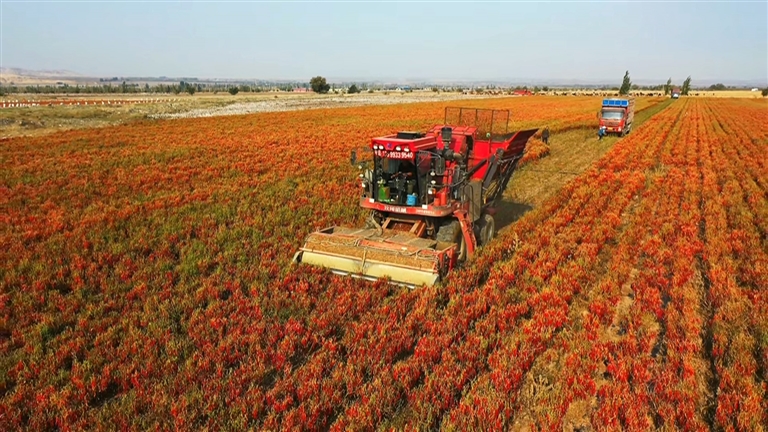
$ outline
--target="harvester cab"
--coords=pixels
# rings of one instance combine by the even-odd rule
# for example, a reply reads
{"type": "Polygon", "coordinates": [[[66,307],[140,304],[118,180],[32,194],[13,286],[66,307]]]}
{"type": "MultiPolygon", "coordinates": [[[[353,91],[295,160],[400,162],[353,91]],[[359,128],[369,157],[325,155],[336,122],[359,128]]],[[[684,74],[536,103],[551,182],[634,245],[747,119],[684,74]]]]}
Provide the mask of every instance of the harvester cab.
{"type": "Polygon", "coordinates": [[[478,247],[489,243],[496,233],[494,217],[497,205],[526,148],[528,140],[538,129],[508,132],[509,111],[468,108],[446,108],[444,123],[433,127],[425,132],[401,131],[394,134],[372,138],[367,151],[371,159],[360,162],[358,152],[352,151],[350,162],[361,170],[359,177],[361,194],[358,205],[370,212],[365,227],[355,228],[333,226],[312,233],[294,257],[294,261],[329,268],[333,273],[368,279],[389,278],[391,283],[413,287],[435,284],[461,263],[473,255],[478,247]]]}

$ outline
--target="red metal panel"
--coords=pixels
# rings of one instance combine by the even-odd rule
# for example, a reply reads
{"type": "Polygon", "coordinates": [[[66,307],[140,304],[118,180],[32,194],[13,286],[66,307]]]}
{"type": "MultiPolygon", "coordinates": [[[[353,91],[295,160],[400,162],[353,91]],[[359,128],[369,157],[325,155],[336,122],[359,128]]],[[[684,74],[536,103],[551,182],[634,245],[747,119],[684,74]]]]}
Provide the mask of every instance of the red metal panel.
{"type": "MultiPolygon", "coordinates": [[[[532,129],[514,132],[507,140],[500,142],[479,141],[475,143],[474,152],[469,169],[496,153],[499,149],[503,150],[503,158],[510,158],[522,155],[529,139],[539,129],[532,129]]],[[[472,175],[472,179],[484,180],[487,169],[487,165],[482,167],[472,175]]]]}
{"type": "MultiPolygon", "coordinates": [[[[473,167],[490,157],[492,153],[493,147],[492,143],[488,141],[476,141],[474,144],[472,156],[468,165],[468,169],[473,169],[473,167]]],[[[487,164],[473,174],[472,179],[483,179],[487,170],[487,164]]]]}
{"type": "Polygon", "coordinates": [[[436,206],[428,205],[426,209],[421,206],[410,206],[392,205],[379,202],[371,202],[369,198],[360,198],[360,205],[361,207],[384,212],[432,217],[444,217],[453,213],[456,209],[460,208],[460,204],[456,202],[446,206],[436,206]]]}

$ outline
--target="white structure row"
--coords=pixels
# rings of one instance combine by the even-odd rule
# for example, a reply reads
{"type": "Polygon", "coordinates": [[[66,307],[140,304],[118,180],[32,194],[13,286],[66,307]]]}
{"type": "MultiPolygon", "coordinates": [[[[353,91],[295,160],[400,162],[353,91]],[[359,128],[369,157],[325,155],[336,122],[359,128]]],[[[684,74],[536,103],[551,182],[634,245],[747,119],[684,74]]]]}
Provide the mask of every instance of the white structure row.
{"type": "Polygon", "coordinates": [[[150,103],[167,103],[179,101],[179,99],[158,99],[134,99],[112,100],[53,100],[31,101],[8,100],[4,101],[0,101],[0,108],[36,107],[39,106],[62,106],[64,105],[73,106],[113,105],[137,104],[150,103]]]}

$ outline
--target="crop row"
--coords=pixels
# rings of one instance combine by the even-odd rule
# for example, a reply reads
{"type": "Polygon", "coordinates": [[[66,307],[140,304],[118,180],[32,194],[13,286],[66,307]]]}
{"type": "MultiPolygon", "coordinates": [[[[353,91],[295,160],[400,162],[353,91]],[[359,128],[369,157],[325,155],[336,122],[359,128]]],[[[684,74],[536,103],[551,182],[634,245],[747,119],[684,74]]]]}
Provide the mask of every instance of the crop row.
{"type": "Polygon", "coordinates": [[[635,272],[628,289],[632,300],[617,336],[603,348],[609,354],[601,359],[606,366],[607,381],[598,390],[598,406],[592,416],[594,423],[606,430],[622,426],[631,430],[646,430],[653,427],[664,427],[687,430],[701,430],[707,427],[700,411],[706,397],[698,389],[705,387],[707,370],[702,351],[701,328],[704,321],[699,305],[703,297],[703,288],[696,278],[696,256],[702,248],[698,237],[700,189],[696,187],[699,177],[695,172],[695,122],[700,113],[696,104],[689,102],[680,132],[660,154],[656,171],[652,175],[654,186],[643,197],[655,206],[655,213],[637,221],[640,231],[637,244],[633,245],[635,256],[625,268],[625,279],[635,272]]]}
{"type": "MultiPolygon", "coordinates": [[[[566,243],[575,244],[587,253],[573,253],[573,259],[559,269],[552,283],[542,284],[538,289],[551,296],[533,315],[531,320],[520,322],[517,329],[502,344],[503,348],[488,359],[492,367],[489,374],[480,378],[469,393],[464,395],[461,405],[452,411],[447,426],[452,429],[509,427],[514,420],[516,410],[519,404],[522,386],[529,374],[537,358],[551,348],[558,334],[565,328],[570,327],[569,317],[574,300],[589,295],[601,272],[600,268],[605,255],[610,253],[606,248],[617,239],[627,212],[636,196],[641,194],[646,185],[645,171],[653,164],[653,158],[675,132],[675,119],[681,115],[681,106],[664,112],[632,139],[626,139],[619,143],[602,160],[610,165],[597,164],[595,171],[601,173],[614,173],[619,176],[621,188],[617,188],[612,192],[602,190],[600,181],[590,184],[597,196],[607,195],[607,204],[599,207],[593,218],[585,224],[583,239],[564,239],[566,243]],[[556,321],[551,321],[551,316],[559,317],[556,321]],[[643,143],[643,150],[639,148],[638,143],[643,143]],[[620,165],[614,161],[626,161],[620,165]]],[[[546,430],[561,419],[557,412],[550,412],[548,421],[540,426],[546,430]]]]}
{"type": "MultiPolygon", "coordinates": [[[[746,143],[741,139],[730,139],[722,124],[734,125],[728,115],[710,106],[711,115],[705,125],[706,135],[703,142],[710,146],[702,154],[703,175],[705,256],[709,297],[713,310],[711,337],[711,353],[717,380],[717,394],[715,420],[717,426],[726,430],[754,429],[766,424],[765,398],[766,394],[764,371],[761,378],[758,368],[766,365],[765,341],[757,342],[755,334],[765,335],[765,287],[768,282],[768,261],[766,257],[765,236],[760,237],[759,226],[745,201],[749,199],[744,192],[744,187],[750,185],[750,166],[755,166],[747,161],[755,154],[741,156],[726,147],[760,149],[746,143]]],[[[762,194],[751,197],[764,208],[768,200],[763,189],[762,194]]]]}
{"type": "MultiPolygon", "coordinates": [[[[766,322],[763,289],[765,285],[765,248],[759,235],[759,214],[749,211],[765,207],[764,196],[744,193],[735,185],[756,185],[752,177],[733,174],[745,171],[740,156],[718,162],[719,169],[713,172],[709,158],[722,154],[747,154],[756,140],[729,141],[724,132],[730,125],[721,105],[690,101],[683,117],[659,152],[648,151],[656,160],[645,174],[649,185],[624,217],[617,245],[604,257],[608,262],[594,272],[601,275],[585,289],[587,301],[569,311],[565,330],[554,338],[546,351],[540,356],[518,390],[504,391],[494,387],[492,379],[478,382],[444,426],[454,429],[496,428],[513,423],[543,430],[590,426],[599,430],[667,428],[678,430],[706,430],[712,427],[728,430],[758,430],[765,427],[764,391],[765,337],[766,322]],[[708,253],[717,245],[736,245],[728,253],[739,270],[732,268],[721,274],[738,281],[739,291],[711,283],[706,267],[725,258],[708,253]],[[725,217],[716,228],[718,235],[708,234],[712,223],[704,215],[716,207],[725,217]],[[731,182],[729,192],[707,195],[707,179],[719,179],[724,188],[731,182]],[[717,138],[709,133],[714,123],[723,129],[717,138]],[[715,303],[714,293],[720,294],[722,304],[715,303]]],[[[514,345],[504,362],[521,362],[536,345],[514,345]]],[[[626,139],[620,145],[633,143],[626,139]]]]}
{"type": "Polygon", "coordinates": [[[730,123],[729,118],[750,117],[751,111],[708,101],[690,101],[678,133],[671,136],[653,169],[647,173],[649,184],[627,221],[598,287],[589,291],[589,301],[571,315],[574,323],[535,364],[536,378],[530,377],[515,415],[544,430],[559,429],[567,422],[572,427],[593,427],[599,430],[665,428],[677,430],[761,430],[767,422],[760,402],[765,398],[763,365],[767,359],[763,345],[766,321],[763,290],[757,288],[765,285],[765,245],[759,240],[760,208],[765,208],[765,197],[755,187],[755,178],[740,173],[749,173],[745,165],[762,166],[745,158],[758,142],[755,131],[730,123]],[[725,278],[716,284],[707,270],[724,262],[736,265],[717,275],[725,278]],[[734,139],[724,132],[730,128],[730,134],[738,137],[737,128],[750,138],[734,139]],[[736,185],[751,189],[751,193],[743,193],[736,185]],[[732,156],[729,161],[718,156],[723,154],[732,156]]]}

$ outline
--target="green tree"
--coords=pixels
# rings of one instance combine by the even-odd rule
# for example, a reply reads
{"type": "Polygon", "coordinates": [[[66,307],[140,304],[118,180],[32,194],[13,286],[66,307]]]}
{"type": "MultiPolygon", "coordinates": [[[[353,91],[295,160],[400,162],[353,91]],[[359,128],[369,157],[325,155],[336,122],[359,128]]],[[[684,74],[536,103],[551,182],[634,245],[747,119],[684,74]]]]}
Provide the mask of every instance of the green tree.
{"type": "Polygon", "coordinates": [[[548,92],[550,90],[548,86],[543,86],[542,89],[544,92],[548,92]]]}
{"type": "Polygon", "coordinates": [[[187,93],[191,94],[189,95],[194,95],[195,91],[196,91],[196,87],[192,85],[187,85],[186,88],[187,93]]]}
{"type": "Polygon", "coordinates": [[[670,77],[667,82],[664,86],[664,94],[665,96],[669,94],[671,92],[672,84],[671,84],[672,82],[671,77],[670,77]]]}
{"type": "Polygon", "coordinates": [[[628,71],[626,71],[623,80],[622,84],[619,90],[619,94],[623,95],[627,95],[629,93],[632,84],[630,80],[630,76],[628,71]]]}
{"type": "Polygon", "coordinates": [[[764,97],[768,96],[768,87],[767,87],[763,89],[762,89],[761,93],[763,97],[764,97]]]}
{"type": "Polygon", "coordinates": [[[688,95],[688,94],[690,90],[691,77],[689,75],[683,83],[681,90],[681,95],[688,95]]]}
{"type": "Polygon", "coordinates": [[[315,93],[323,94],[328,93],[331,87],[327,82],[325,78],[321,76],[315,76],[310,81],[310,86],[315,93]]]}
{"type": "Polygon", "coordinates": [[[228,89],[228,91],[229,93],[234,96],[235,95],[239,92],[239,88],[237,86],[233,86],[228,89]]]}
{"type": "Polygon", "coordinates": [[[721,83],[716,83],[718,84],[714,84],[709,87],[709,90],[726,90],[727,87],[725,85],[721,83]]]}
{"type": "Polygon", "coordinates": [[[348,88],[347,93],[349,94],[360,93],[360,89],[354,84],[353,84],[348,88]]]}

